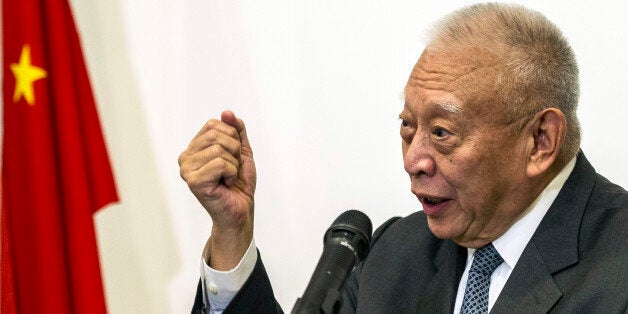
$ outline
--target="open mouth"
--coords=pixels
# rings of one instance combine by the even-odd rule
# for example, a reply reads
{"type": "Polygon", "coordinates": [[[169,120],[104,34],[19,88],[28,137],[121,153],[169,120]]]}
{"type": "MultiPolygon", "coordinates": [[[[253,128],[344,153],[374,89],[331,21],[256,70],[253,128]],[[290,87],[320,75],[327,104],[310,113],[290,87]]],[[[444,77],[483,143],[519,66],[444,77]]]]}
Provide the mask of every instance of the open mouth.
{"type": "Polygon", "coordinates": [[[449,208],[448,204],[452,199],[445,198],[431,197],[420,197],[419,200],[423,206],[424,213],[429,216],[433,217],[441,215],[449,208]]]}
{"type": "Polygon", "coordinates": [[[420,199],[422,203],[429,205],[436,205],[446,201],[446,199],[429,197],[424,197],[420,199]]]}

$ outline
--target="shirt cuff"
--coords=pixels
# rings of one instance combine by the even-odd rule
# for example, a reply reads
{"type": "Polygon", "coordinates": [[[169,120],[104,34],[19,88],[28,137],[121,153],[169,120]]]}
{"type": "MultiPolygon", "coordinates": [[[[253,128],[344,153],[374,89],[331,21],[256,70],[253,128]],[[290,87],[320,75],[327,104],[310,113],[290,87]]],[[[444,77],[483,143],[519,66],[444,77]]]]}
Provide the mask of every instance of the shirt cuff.
{"type": "Polygon", "coordinates": [[[201,262],[201,275],[203,294],[204,308],[207,309],[208,304],[211,313],[220,313],[224,310],[242,287],[251,274],[257,261],[257,252],[254,241],[252,240],[247,250],[237,266],[229,271],[219,271],[211,268],[205,261],[210,259],[209,250],[202,255],[201,262]]]}

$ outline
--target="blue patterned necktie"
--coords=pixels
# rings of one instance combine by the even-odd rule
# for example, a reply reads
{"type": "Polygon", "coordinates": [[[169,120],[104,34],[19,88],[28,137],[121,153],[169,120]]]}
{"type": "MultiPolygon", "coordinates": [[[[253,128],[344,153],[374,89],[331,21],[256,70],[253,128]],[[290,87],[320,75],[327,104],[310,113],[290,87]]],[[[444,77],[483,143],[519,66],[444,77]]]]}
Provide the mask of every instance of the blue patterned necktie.
{"type": "Polygon", "coordinates": [[[472,265],[470,269],[466,286],[461,311],[462,314],[475,313],[488,313],[488,305],[490,281],[491,275],[498,266],[503,262],[502,258],[494,247],[492,243],[476,250],[474,254],[472,265]]]}

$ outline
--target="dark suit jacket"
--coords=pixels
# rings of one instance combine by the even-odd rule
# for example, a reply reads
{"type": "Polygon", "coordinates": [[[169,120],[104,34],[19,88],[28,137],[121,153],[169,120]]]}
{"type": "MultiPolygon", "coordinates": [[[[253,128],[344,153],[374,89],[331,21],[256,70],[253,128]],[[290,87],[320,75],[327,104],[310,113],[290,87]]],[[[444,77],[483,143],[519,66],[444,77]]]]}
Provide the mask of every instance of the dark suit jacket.
{"type": "MultiPolygon", "coordinates": [[[[523,252],[492,309],[492,313],[626,313],[628,306],[628,192],[596,173],[581,152],[573,171],[523,252]]],[[[393,218],[380,227],[373,236],[371,251],[365,261],[358,266],[347,280],[343,295],[342,313],[452,313],[460,279],[464,269],[467,254],[466,249],[449,240],[437,239],[428,229],[426,217],[421,211],[401,219],[393,218]]],[[[259,256],[252,275],[224,313],[275,313],[281,311],[274,298],[271,286],[259,256]]],[[[198,292],[193,312],[202,308],[202,297],[198,292]]]]}

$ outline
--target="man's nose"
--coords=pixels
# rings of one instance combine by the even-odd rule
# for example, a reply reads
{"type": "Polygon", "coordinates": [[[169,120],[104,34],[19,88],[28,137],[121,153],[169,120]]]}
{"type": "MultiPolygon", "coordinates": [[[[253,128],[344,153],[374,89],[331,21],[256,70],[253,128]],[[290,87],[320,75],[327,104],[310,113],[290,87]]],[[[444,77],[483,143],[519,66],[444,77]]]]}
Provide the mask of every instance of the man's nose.
{"type": "Polygon", "coordinates": [[[428,176],[432,176],[436,174],[437,167],[434,158],[434,149],[431,144],[427,135],[422,135],[417,132],[404,155],[404,167],[406,172],[411,176],[420,176],[424,175],[428,176]]]}

